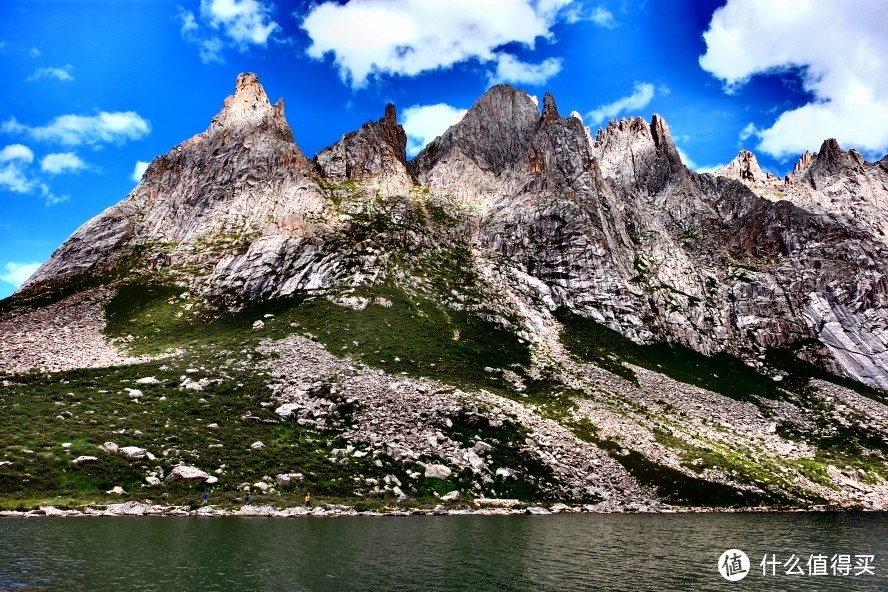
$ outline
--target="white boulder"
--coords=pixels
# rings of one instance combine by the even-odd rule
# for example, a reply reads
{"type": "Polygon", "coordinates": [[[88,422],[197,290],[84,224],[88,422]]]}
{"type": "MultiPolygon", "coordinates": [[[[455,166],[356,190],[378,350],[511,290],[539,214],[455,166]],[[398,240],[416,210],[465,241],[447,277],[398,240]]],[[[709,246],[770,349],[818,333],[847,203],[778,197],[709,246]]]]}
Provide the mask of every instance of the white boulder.
{"type": "Polygon", "coordinates": [[[453,471],[447,466],[439,464],[427,464],[425,468],[424,476],[428,478],[436,478],[445,479],[450,477],[453,471]]]}
{"type": "Polygon", "coordinates": [[[172,469],[169,475],[165,478],[165,482],[171,483],[176,482],[180,482],[194,484],[198,484],[205,483],[210,478],[209,474],[193,466],[183,465],[178,465],[172,469]]]}

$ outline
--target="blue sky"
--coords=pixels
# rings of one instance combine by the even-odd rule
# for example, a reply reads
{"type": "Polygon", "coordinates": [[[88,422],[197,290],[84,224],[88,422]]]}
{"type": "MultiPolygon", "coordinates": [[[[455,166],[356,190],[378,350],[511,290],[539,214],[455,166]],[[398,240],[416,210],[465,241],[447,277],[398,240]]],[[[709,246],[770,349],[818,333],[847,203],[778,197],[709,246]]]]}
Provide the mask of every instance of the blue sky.
{"type": "Polygon", "coordinates": [[[577,110],[594,132],[612,117],[664,115],[688,165],[701,171],[730,161],[741,146],[755,151],[765,169],[784,175],[804,150],[816,151],[824,138],[836,137],[844,148],[857,147],[872,161],[888,153],[888,14],[881,0],[670,0],[631,2],[624,0],[371,0],[291,2],[259,0],[103,1],[3,1],[0,5],[0,60],[5,81],[0,90],[0,298],[8,295],[82,223],[123,198],[135,187],[134,173],[147,162],[205,128],[232,90],[238,72],[255,71],[273,101],[282,96],[297,143],[309,157],[367,121],[381,117],[386,102],[396,103],[413,152],[432,139],[494,82],[509,82],[535,95],[553,92],[563,116],[577,110]]]}

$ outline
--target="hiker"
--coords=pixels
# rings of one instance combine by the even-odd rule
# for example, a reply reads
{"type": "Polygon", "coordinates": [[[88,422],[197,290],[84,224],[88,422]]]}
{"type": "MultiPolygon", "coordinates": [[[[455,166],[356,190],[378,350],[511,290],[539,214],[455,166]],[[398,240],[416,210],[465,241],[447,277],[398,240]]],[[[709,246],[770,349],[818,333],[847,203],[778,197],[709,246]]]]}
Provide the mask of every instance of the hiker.
{"type": "Polygon", "coordinates": [[[203,500],[203,504],[201,505],[207,505],[209,495],[207,491],[204,491],[203,494],[202,498],[203,500]]]}
{"type": "Polygon", "coordinates": [[[251,499],[250,494],[251,493],[247,492],[245,498],[245,506],[250,506],[251,504],[251,499]]]}
{"type": "Polygon", "coordinates": [[[304,504],[306,508],[312,507],[311,506],[311,499],[312,497],[311,492],[307,492],[304,498],[304,504]]]}

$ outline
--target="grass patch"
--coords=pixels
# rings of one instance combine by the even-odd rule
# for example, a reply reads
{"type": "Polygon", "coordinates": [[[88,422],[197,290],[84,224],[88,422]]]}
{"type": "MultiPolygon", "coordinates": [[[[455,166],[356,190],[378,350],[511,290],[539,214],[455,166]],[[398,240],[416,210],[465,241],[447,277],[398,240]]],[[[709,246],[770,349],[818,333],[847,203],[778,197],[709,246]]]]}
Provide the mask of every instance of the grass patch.
{"type": "Polygon", "coordinates": [[[554,314],[563,327],[561,339],[568,351],[581,361],[595,364],[638,385],[637,378],[632,370],[622,363],[625,362],[667,375],[675,380],[710,390],[740,401],[758,402],[756,397],[779,398],[783,396],[773,380],[759,373],[738,358],[726,353],[719,353],[713,356],[706,356],[680,344],[659,343],[646,345],[638,344],[614,330],[562,307],[556,310],[554,314]]]}

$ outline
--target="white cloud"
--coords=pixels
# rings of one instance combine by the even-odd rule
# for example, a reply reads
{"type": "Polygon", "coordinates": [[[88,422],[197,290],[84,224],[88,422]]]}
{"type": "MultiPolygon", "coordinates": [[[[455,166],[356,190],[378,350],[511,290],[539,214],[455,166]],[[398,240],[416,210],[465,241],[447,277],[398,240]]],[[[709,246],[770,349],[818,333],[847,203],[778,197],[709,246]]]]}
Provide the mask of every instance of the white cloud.
{"type": "MultiPolygon", "coordinates": [[[[483,63],[496,62],[499,69],[504,45],[512,43],[532,48],[538,38],[550,38],[552,26],[570,0],[499,0],[495,2],[479,2],[475,0],[451,0],[447,2],[430,2],[426,0],[352,0],[346,4],[324,2],[314,6],[303,20],[302,27],[311,38],[308,56],[319,59],[331,53],[343,80],[357,88],[365,85],[370,77],[383,74],[412,76],[472,60],[483,63]]],[[[554,67],[554,62],[548,61],[545,66],[550,72],[554,67]]]]}
{"type": "Polygon", "coordinates": [[[491,84],[506,83],[541,85],[560,72],[563,60],[556,58],[549,58],[538,64],[525,63],[510,54],[498,54],[497,59],[497,66],[495,72],[492,72],[488,79],[491,84]]]}
{"type": "Polygon", "coordinates": [[[4,266],[6,273],[0,273],[0,281],[6,282],[17,288],[22,284],[40,267],[41,263],[37,262],[26,263],[10,262],[6,262],[4,266]]]}
{"type": "Polygon", "coordinates": [[[691,167],[694,171],[701,174],[708,173],[713,173],[718,170],[724,167],[728,163],[722,163],[720,164],[710,165],[691,167]]]}
{"type": "Polygon", "coordinates": [[[708,29],[703,35],[708,49],[699,61],[702,67],[725,82],[728,90],[736,91],[754,75],[800,73],[805,90],[813,94],[814,99],[806,105],[781,113],[771,127],[757,131],[760,140],[759,149],[778,158],[816,149],[825,138],[834,137],[847,147],[854,146],[867,154],[878,157],[888,151],[888,83],[888,12],[882,3],[870,0],[812,0],[805,2],[792,2],[788,0],[729,0],[725,6],[715,11],[708,29]]]}
{"type": "Polygon", "coordinates": [[[445,104],[441,103],[430,105],[417,105],[409,107],[402,112],[402,124],[408,137],[407,154],[412,157],[449,127],[460,121],[467,111],[445,104]]]}
{"type": "Polygon", "coordinates": [[[624,112],[638,110],[647,106],[655,95],[654,85],[649,83],[642,83],[636,82],[632,94],[618,99],[615,101],[598,107],[587,113],[586,118],[592,126],[608,119],[613,118],[624,112]]]}
{"type": "Polygon", "coordinates": [[[51,191],[49,187],[45,184],[41,183],[39,186],[40,193],[45,202],[46,206],[52,206],[69,201],[70,196],[66,194],[61,195],[57,195],[51,191]]]}
{"type": "Polygon", "coordinates": [[[271,19],[271,5],[257,0],[201,0],[199,20],[192,11],[180,8],[178,16],[182,23],[180,31],[182,37],[198,46],[201,60],[205,64],[225,62],[224,51],[228,45],[242,52],[247,51],[250,46],[267,46],[269,40],[274,33],[281,31],[280,25],[271,19]]]}
{"type": "Polygon", "coordinates": [[[750,122],[739,132],[739,138],[742,142],[753,136],[758,134],[760,132],[757,128],[754,123],[750,122]]]}
{"type": "Polygon", "coordinates": [[[147,169],[150,163],[143,161],[137,161],[135,165],[134,170],[131,179],[136,182],[140,182],[142,177],[144,173],[147,169]]]}
{"type": "Polygon", "coordinates": [[[12,144],[4,147],[0,152],[0,189],[6,190],[18,193],[28,193],[34,186],[34,181],[29,178],[27,168],[34,158],[33,152],[28,147],[21,144],[12,144]]]}
{"type": "Polygon", "coordinates": [[[209,22],[210,26],[223,32],[242,50],[250,44],[265,46],[270,35],[280,29],[280,25],[269,19],[270,7],[256,0],[201,0],[201,15],[209,22]]]}
{"type": "Polygon", "coordinates": [[[32,176],[30,166],[34,159],[34,155],[30,148],[21,144],[11,144],[0,150],[0,189],[17,193],[30,194],[36,193],[40,195],[48,206],[63,202],[70,198],[66,195],[58,196],[53,193],[49,186],[32,176]]]}
{"type": "Polygon", "coordinates": [[[611,29],[616,27],[616,22],[612,13],[608,10],[600,6],[593,9],[588,19],[599,26],[611,29]]]}
{"type": "Polygon", "coordinates": [[[69,64],[60,68],[52,67],[38,68],[32,75],[27,78],[27,81],[37,81],[46,78],[54,78],[60,81],[73,81],[74,79],[71,73],[74,67],[69,64]]]}
{"type": "Polygon", "coordinates": [[[29,163],[33,161],[34,157],[33,153],[30,148],[21,144],[12,144],[4,147],[0,152],[0,162],[5,162],[15,160],[23,160],[29,163]]]}
{"type": "Polygon", "coordinates": [[[41,170],[53,174],[58,174],[66,172],[75,172],[87,168],[89,165],[73,152],[68,152],[64,153],[55,153],[46,155],[41,161],[41,170]]]}
{"type": "Polygon", "coordinates": [[[711,173],[718,169],[722,168],[725,164],[705,165],[697,164],[681,147],[677,146],[676,147],[683,164],[688,168],[698,173],[711,173]]]}
{"type": "Polygon", "coordinates": [[[676,145],[676,150],[677,150],[683,164],[688,168],[693,170],[696,169],[697,165],[683,149],[677,146],[676,145]]]}
{"type": "Polygon", "coordinates": [[[28,126],[20,123],[14,118],[2,123],[2,132],[24,134],[34,139],[56,142],[66,145],[78,145],[82,144],[97,145],[104,143],[113,143],[120,144],[128,140],[140,139],[151,131],[150,122],[132,110],[125,112],[101,112],[94,116],[64,115],[57,117],[44,126],[28,126]]]}

